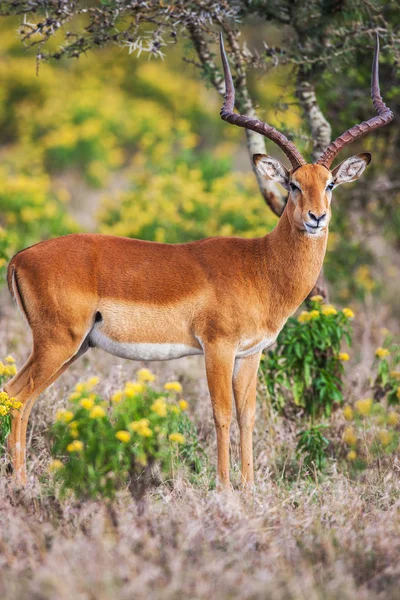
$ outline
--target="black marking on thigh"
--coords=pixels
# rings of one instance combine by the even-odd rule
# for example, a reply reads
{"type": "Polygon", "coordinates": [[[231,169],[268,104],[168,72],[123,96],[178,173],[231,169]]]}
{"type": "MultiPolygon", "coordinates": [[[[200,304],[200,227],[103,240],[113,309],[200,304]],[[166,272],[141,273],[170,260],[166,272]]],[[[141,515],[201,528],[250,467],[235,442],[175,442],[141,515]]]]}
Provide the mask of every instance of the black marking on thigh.
{"type": "MultiPolygon", "coordinates": [[[[97,311],[94,318],[94,322],[93,327],[91,331],[92,331],[96,323],[100,323],[103,321],[103,317],[100,311],[97,311]]],[[[94,348],[95,346],[90,337],[90,333],[91,333],[90,331],[89,333],[86,339],[87,339],[88,347],[90,348],[94,348]]]]}

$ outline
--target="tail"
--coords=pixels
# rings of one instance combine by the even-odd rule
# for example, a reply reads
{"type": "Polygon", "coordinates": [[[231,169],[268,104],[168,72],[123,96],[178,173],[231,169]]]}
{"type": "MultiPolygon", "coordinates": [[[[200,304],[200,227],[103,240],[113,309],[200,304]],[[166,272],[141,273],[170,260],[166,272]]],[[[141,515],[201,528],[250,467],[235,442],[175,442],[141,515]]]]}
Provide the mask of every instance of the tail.
{"type": "Polygon", "coordinates": [[[8,286],[11,296],[17,305],[25,321],[29,326],[29,320],[21,289],[18,283],[16,267],[17,258],[18,254],[14,256],[9,264],[7,272],[7,282],[8,286]]]}
{"type": "Polygon", "coordinates": [[[9,291],[14,301],[16,301],[15,293],[14,293],[12,280],[14,275],[15,267],[14,262],[15,264],[15,258],[14,256],[9,264],[7,272],[7,282],[9,291]]]}

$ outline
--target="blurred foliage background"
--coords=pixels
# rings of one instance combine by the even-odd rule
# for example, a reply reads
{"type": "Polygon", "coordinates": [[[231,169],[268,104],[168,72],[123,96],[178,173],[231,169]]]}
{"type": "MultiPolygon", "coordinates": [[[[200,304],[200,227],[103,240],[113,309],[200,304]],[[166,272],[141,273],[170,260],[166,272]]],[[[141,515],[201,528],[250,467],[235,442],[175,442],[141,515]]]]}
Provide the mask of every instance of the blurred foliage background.
{"type": "MultiPolygon", "coordinates": [[[[155,52],[140,52],[140,47],[119,46],[104,39],[105,48],[87,52],[62,51],[66,28],[46,37],[46,52],[54,58],[37,64],[38,50],[34,42],[40,36],[37,29],[25,48],[21,41],[21,23],[40,23],[40,10],[32,16],[30,7],[44,3],[0,3],[1,15],[7,15],[12,4],[21,9],[18,16],[6,16],[0,20],[0,125],[1,129],[0,248],[0,271],[4,277],[6,258],[14,252],[41,239],[77,231],[93,231],[167,242],[184,242],[214,235],[262,236],[273,228],[278,219],[263,202],[246,150],[244,132],[219,120],[221,99],[205,76],[205,71],[197,68],[192,44],[184,36],[166,49],[164,60],[155,52]]],[[[335,29],[330,30],[333,52],[313,59],[311,42],[322,43],[317,24],[303,6],[285,23],[289,3],[283,3],[279,11],[274,2],[253,2],[240,29],[243,57],[248,47],[247,86],[261,118],[291,134],[306,156],[313,147],[298,98],[298,72],[302,70],[314,85],[319,105],[336,134],[374,114],[369,93],[373,38],[368,27],[376,26],[377,15],[359,17],[363,2],[332,2],[318,10],[335,29]],[[349,22],[357,24],[357,44],[341,52],[335,47],[349,22]],[[292,31],[305,32],[303,53],[296,64],[296,53],[284,52],[292,31]],[[267,74],[258,69],[265,58],[267,74]],[[262,45],[267,40],[275,46],[262,45]]],[[[334,192],[332,225],[325,267],[331,298],[342,303],[376,299],[387,304],[389,313],[398,317],[397,295],[393,281],[399,276],[400,186],[397,167],[400,151],[398,142],[399,94],[397,45],[384,42],[381,55],[381,85],[383,97],[395,112],[395,123],[354,143],[341,159],[360,150],[373,152],[373,162],[361,181],[334,192]]],[[[399,14],[394,3],[384,3],[369,2],[396,30],[399,14]]],[[[248,3],[220,4],[229,18],[236,4],[244,11],[248,3]]],[[[76,28],[86,32],[87,16],[78,15],[76,28]]],[[[268,140],[267,152],[279,156],[279,150],[268,140]]],[[[213,61],[218,65],[217,47],[211,44],[213,61]]],[[[112,10],[119,2],[104,2],[106,9],[112,10]]],[[[84,50],[103,45],[92,41],[84,50]]],[[[155,9],[164,3],[153,2],[155,9]]],[[[93,3],[68,3],[89,6],[93,3]]],[[[239,103],[244,102],[239,88],[239,103]]],[[[199,32],[205,29],[199,20],[199,32]]]]}

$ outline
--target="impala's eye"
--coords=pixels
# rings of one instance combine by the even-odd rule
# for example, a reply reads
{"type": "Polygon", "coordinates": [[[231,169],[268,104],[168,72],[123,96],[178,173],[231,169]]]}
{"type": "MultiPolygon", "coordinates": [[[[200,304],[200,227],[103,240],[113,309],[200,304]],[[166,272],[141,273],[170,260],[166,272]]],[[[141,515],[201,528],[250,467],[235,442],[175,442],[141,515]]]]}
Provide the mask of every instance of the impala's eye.
{"type": "Polygon", "coordinates": [[[294,192],[301,191],[299,187],[293,183],[290,183],[290,188],[292,192],[294,192]]]}
{"type": "Polygon", "coordinates": [[[326,189],[332,191],[334,187],[334,182],[332,182],[329,184],[328,185],[326,189]]]}

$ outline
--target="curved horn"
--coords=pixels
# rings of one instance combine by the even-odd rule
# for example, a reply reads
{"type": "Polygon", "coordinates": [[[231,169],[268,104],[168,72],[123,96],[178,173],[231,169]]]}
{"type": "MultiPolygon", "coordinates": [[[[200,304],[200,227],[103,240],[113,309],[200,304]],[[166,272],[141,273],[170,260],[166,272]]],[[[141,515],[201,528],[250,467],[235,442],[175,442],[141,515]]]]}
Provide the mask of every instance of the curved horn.
{"type": "Polygon", "coordinates": [[[343,148],[357,139],[373,130],[386,125],[392,121],[394,116],[390,108],[384,103],[380,94],[379,81],[379,38],[377,33],[375,51],[372,68],[371,89],[371,97],[378,116],[373,117],[368,120],[354,126],[345,132],[328,146],[328,147],[316,163],[322,165],[329,169],[334,159],[343,148]]]}
{"type": "Polygon", "coordinates": [[[232,124],[255,131],[275,142],[283,151],[289,159],[294,170],[307,163],[294,144],[273,127],[257,119],[234,113],[235,93],[233,81],[227,57],[225,52],[222,33],[221,31],[220,38],[221,57],[223,66],[226,87],[225,98],[220,114],[222,119],[232,124]]]}

